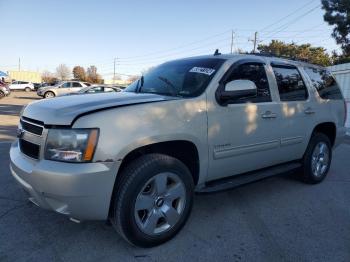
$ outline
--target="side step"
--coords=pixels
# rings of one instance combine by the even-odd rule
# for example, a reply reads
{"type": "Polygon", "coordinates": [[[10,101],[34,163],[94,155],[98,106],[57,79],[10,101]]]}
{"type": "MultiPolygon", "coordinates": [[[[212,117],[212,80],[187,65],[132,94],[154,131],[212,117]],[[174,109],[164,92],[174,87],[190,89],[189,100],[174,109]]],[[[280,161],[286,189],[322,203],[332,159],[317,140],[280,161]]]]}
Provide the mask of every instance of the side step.
{"type": "Polygon", "coordinates": [[[196,191],[198,193],[211,193],[219,191],[227,190],[233,188],[246,184],[266,178],[291,171],[301,167],[301,163],[295,162],[289,162],[291,163],[283,164],[263,169],[256,171],[221,179],[207,182],[206,186],[196,191]]]}

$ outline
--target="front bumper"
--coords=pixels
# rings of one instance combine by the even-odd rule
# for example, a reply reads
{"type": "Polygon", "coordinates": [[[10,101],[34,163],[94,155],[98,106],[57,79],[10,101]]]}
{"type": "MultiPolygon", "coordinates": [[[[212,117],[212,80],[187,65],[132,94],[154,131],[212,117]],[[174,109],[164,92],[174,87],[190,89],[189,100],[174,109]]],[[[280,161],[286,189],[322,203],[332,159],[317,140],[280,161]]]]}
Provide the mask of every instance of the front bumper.
{"type": "Polygon", "coordinates": [[[14,142],[11,147],[10,152],[10,169],[13,176],[17,181],[30,195],[29,199],[37,205],[43,208],[57,212],[79,220],[104,220],[108,218],[110,202],[118,166],[116,162],[82,163],[67,163],[44,160],[34,160],[22,154],[19,149],[18,142],[14,142]]]}

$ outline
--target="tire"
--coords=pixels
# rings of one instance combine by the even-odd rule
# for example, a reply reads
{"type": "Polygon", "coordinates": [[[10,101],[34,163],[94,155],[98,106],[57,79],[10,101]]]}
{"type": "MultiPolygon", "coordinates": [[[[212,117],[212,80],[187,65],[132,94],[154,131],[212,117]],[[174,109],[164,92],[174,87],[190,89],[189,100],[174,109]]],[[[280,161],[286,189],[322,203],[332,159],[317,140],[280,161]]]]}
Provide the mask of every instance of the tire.
{"type": "Polygon", "coordinates": [[[5,97],[5,93],[4,92],[0,90],[0,99],[5,97]]]}
{"type": "Polygon", "coordinates": [[[31,91],[30,87],[26,87],[24,90],[26,91],[24,92],[30,92],[31,91]]]}
{"type": "Polygon", "coordinates": [[[55,97],[55,95],[52,91],[48,91],[44,94],[44,98],[51,98],[55,97]]]}
{"type": "Polygon", "coordinates": [[[151,247],[159,245],[171,239],[179,232],[186,222],[191,212],[193,200],[194,185],[191,173],[185,165],[177,159],[166,155],[158,154],[147,154],[133,161],[122,171],[120,180],[116,182],[116,187],[112,198],[111,217],[111,223],[120,235],[130,243],[140,247],[151,247]]]}
{"type": "Polygon", "coordinates": [[[302,178],[305,183],[312,184],[316,184],[321,182],[326,177],[330,167],[332,158],[332,148],[330,140],[325,134],[321,133],[314,133],[311,138],[308,146],[304,155],[302,162],[303,166],[302,169],[303,175],[302,173],[302,178]]]}

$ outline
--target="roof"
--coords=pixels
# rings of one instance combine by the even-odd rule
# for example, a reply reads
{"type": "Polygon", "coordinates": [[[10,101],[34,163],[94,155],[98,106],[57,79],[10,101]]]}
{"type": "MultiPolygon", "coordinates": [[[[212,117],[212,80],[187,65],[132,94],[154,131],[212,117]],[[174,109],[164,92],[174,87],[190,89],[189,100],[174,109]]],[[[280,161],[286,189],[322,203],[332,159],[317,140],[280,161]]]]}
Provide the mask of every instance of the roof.
{"type": "Polygon", "coordinates": [[[232,54],[206,55],[190,57],[179,59],[177,60],[190,59],[196,58],[209,59],[221,58],[227,60],[242,58],[252,58],[252,57],[263,60],[271,62],[272,61],[278,62],[281,63],[289,64],[297,66],[306,66],[321,67],[321,66],[313,64],[303,61],[295,59],[289,58],[279,57],[268,54],[263,54],[259,53],[253,54],[248,53],[246,54],[239,54],[235,53],[237,54],[232,54]]]}

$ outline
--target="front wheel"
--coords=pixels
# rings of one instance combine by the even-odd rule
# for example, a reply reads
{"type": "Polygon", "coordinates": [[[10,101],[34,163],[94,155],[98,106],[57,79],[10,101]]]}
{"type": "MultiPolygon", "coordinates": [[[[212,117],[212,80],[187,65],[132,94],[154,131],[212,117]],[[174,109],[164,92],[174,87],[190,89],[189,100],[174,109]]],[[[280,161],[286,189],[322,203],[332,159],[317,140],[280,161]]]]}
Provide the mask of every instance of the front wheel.
{"type": "Polygon", "coordinates": [[[26,91],[24,92],[30,92],[31,91],[30,87],[26,87],[24,90],[26,91]]]}
{"type": "Polygon", "coordinates": [[[329,170],[331,164],[332,156],[332,148],[330,140],[325,134],[321,133],[314,133],[311,138],[303,159],[303,179],[305,183],[315,184],[321,182],[326,176],[329,170]]]}
{"type": "Polygon", "coordinates": [[[4,97],[5,97],[5,93],[4,92],[0,90],[0,99],[4,97]]]}
{"type": "Polygon", "coordinates": [[[51,98],[55,97],[55,94],[53,92],[49,91],[45,93],[44,96],[46,98],[51,98]]]}
{"type": "Polygon", "coordinates": [[[191,173],[185,165],[177,159],[166,155],[158,154],[150,154],[141,157],[128,165],[122,173],[113,198],[111,221],[117,231],[129,242],[135,245],[143,247],[150,247],[158,245],[165,242],[173,237],[179,232],[186,222],[192,209],[194,185],[191,173]]]}

